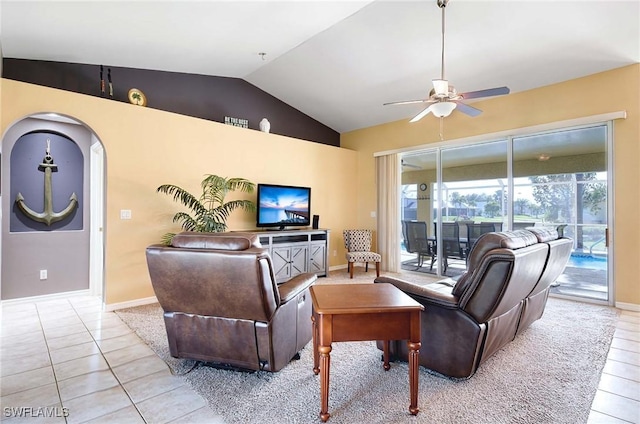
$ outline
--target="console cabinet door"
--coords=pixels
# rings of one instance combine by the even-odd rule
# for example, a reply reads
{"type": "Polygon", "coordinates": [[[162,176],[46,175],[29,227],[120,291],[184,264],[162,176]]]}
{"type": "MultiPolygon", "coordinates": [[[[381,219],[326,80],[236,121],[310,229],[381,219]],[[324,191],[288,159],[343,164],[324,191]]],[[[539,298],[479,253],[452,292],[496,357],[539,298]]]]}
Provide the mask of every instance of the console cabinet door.
{"type": "Polygon", "coordinates": [[[309,260],[309,264],[308,268],[309,272],[318,274],[319,275],[326,275],[326,242],[320,243],[312,243],[310,246],[309,260]]]}
{"type": "Polygon", "coordinates": [[[304,243],[305,244],[291,245],[281,245],[272,249],[272,263],[273,263],[276,280],[279,283],[286,281],[297,275],[307,272],[308,266],[308,259],[309,249],[308,244],[304,243]]]}
{"type": "Polygon", "coordinates": [[[275,276],[277,282],[283,282],[289,280],[291,277],[291,247],[274,247],[271,253],[275,276]]]}
{"type": "Polygon", "coordinates": [[[290,262],[291,266],[291,270],[290,277],[307,272],[308,256],[309,248],[308,250],[308,245],[304,244],[306,245],[294,246],[291,247],[290,262]]]}

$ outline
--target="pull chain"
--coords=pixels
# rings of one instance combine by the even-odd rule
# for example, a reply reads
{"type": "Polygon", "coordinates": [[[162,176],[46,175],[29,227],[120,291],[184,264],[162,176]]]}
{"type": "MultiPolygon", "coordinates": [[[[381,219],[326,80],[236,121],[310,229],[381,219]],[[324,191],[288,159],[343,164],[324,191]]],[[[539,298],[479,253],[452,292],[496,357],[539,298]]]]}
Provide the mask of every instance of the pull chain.
{"type": "Polygon", "coordinates": [[[440,117],[440,129],[439,133],[440,139],[442,142],[444,139],[443,131],[444,117],[440,117]]]}

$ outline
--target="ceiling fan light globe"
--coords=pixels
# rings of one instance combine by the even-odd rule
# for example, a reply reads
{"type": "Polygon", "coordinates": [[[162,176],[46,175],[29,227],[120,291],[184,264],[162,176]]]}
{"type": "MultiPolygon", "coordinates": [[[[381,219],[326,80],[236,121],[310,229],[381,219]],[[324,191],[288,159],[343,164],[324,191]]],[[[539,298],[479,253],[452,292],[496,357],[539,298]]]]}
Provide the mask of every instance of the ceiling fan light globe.
{"type": "Polygon", "coordinates": [[[447,80],[441,79],[434,79],[432,81],[434,88],[435,95],[439,97],[444,97],[448,96],[449,92],[449,85],[447,80]]]}
{"type": "Polygon", "coordinates": [[[452,102],[437,102],[428,107],[435,117],[446,117],[450,115],[456,107],[456,103],[452,102]]]}

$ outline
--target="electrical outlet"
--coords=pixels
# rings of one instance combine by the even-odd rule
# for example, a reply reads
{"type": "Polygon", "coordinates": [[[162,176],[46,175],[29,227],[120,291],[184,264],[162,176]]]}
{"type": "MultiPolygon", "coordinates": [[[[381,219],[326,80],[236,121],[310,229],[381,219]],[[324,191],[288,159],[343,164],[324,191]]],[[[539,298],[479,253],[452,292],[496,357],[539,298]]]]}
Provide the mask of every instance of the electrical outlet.
{"type": "Polygon", "coordinates": [[[47,270],[40,270],[40,280],[46,280],[48,278],[48,274],[47,270]]]}
{"type": "Polygon", "coordinates": [[[337,256],[337,251],[335,250],[333,250],[333,255],[334,257],[337,256]]]}
{"type": "Polygon", "coordinates": [[[129,220],[132,218],[132,214],[131,210],[121,210],[120,213],[120,219],[123,220],[129,220]]]}

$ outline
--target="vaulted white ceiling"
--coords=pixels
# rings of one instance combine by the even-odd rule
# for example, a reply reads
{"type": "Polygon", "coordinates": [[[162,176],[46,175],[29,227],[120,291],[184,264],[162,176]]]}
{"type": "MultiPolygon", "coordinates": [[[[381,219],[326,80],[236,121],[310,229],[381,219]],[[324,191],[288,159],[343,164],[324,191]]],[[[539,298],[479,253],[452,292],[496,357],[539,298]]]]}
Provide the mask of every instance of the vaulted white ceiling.
{"type": "MultiPolygon", "coordinates": [[[[441,15],[435,0],[407,1],[388,0],[366,1],[145,1],[0,1],[0,40],[4,57],[106,65],[242,78],[341,133],[414,116],[421,109],[420,105],[382,106],[386,102],[427,97],[432,79],[440,77],[441,15]]],[[[640,62],[640,0],[612,1],[450,0],[446,10],[446,77],[461,93],[506,85],[514,93],[640,62]]],[[[612,87],[613,94],[625,87],[612,87]]]]}

